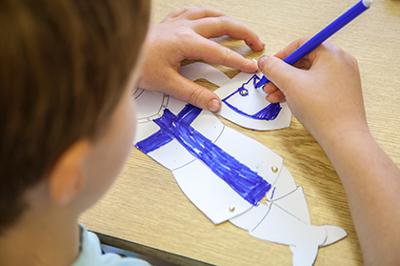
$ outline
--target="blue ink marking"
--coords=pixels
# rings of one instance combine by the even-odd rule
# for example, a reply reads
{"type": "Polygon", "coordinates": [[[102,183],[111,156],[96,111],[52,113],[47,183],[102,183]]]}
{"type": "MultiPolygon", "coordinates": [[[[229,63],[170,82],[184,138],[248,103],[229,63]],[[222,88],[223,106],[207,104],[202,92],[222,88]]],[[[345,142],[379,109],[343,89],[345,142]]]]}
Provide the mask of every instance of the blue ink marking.
{"type": "Polygon", "coordinates": [[[239,90],[239,94],[242,96],[248,96],[248,94],[249,94],[247,89],[246,88],[242,88],[239,90]]]}
{"type": "Polygon", "coordinates": [[[242,84],[242,86],[222,100],[227,106],[236,112],[244,116],[258,120],[274,120],[279,114],[282,108],[279,103],[272,103],[268,105],[264,108],[258,112],[252,115],[249,114],[239,109],[228,102],[229,97],[230,98],[237,93],[238,93],[243,96],[247,96],[248,95],[248,91],[245,87],[245,85],[248,85],[252,80],[253,84],[253,85],[256,89],[260,87],[258,85],[264,77],[264,76],[260,79],[255,73],[248,81],[242,84]]]}
{"type": "Polygon", "coordinates": [[[146,154],[151,152],[168,143],[173,140],[173,138],[165,134],[162,131],[158,131],[143,141],[136,143],[136,147],[144,153],[146,154]]]}
{"type": "Polygon", "coordinates": [[[153,151],[175,139],[189,152],[204,163],[219,177],[223,180],[244,199],[253,205],[257,204],[271,188],[271,185],[255,172],[245,165],[240,162],[213,143],[190,125],[193,120],[200,114],[201,109],[187,104],[177,116],[167,109],[164,110],[163,116],[157,119],[153,120],[161,129],[149,137],[137,143],[136,147],[145,153],[153,151]]]}
{"type": "Polygon", "coordinates": [[[282,109],[279,103],[272,103],[268,105],[264,108],[255,114],[254,115],[250,115],[240,110],[234,106],[229,103],[224,101],[226,105],[238,113],[247,117],[249,117],[258,120],[265,120],[269,121],[270,120],[274,120],[278,115],[281,109],[282,109]]]}
{"type": "MultiPolygon", "coordinates": [[[[150,136],[144,140],[137,143],[136,144],[135,146],[144,153],[146,154],[151,152],[155,150],[168,143],[174,139],[172,136],[166,134],[162,131],[158,131],[150,136]]],[[[186,105],[178,115],[178,119],[182,120],[182,122],[189,124],[200,114],[201,110],[201,109],[196,110],[195,108],[191,109],[190,110],[189,105],[186,105]]]]}
{"type": "Polygon", "coordinates": [[[267,79],[264,75],[263,75],[261,79],[255,84],[255,87],[256,89],[261,87],[266,84],[268,80],[267,79]]]}

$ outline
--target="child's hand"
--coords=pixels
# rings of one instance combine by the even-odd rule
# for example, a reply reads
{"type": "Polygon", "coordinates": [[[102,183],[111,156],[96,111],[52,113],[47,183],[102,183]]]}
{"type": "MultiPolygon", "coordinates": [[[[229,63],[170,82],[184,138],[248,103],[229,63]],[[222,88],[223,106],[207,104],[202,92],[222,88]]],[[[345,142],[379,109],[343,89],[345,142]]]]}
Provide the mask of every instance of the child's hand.
{"type": "Polygon", "coordinates": [[[363,102],[359,70],[356,60],[351,56],[328,42],[322,45],[296,64],[297,68],[289,65],[277,58],[284,58],[302,44],[305,40],[299,40],[294,42],[273,57],[263,57],[258,61],[260,70],[273,82],[266,85],[263,89],[269,94],[267,100],[274,102],[286,100],[293,113],[313,135],[320,142],[329,142],[346,132],[352,131],[367,130],[367,126],[363,102]]]}
{"type": "Polygon", "coordinates": [[[217,95],[211,91],[181,76],[179,70],[181,62],[186,59],[201,60],[213,64],[219,64],[238,69],[245,72],[257,72],[257,64],[253,61],[245,58],[239,54],[209,39],[229,34],[233,38],[243,40],[255,51],[260,51],[265,47],[256,34],[243,24],[217,11],[200,8],[185,8],[175,11],[168,15],[161,23],[150,30],[145,47],[145,57],[142,75],[139,86],[148,89],[162,91],[181,100],[189,102],[199,107],[215,112],[220,109],[220,101],[217,95]]]}

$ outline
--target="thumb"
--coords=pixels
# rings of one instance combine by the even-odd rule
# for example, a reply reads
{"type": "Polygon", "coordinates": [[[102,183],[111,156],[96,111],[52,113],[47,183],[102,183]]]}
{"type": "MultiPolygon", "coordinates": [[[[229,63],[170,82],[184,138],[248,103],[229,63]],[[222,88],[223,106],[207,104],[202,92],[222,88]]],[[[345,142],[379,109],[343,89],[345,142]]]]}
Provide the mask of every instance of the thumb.
{"type": "Polygon", "coordinates": [[[261,72],[284,93],[292,88],[291,84],[295,84],[301,74],[301,70],[294,67],[288,64],[282,60],[274,56],[267,56],[263,55],[258,61],[258,66],[261,72]]]}
{"type": "Polygon", "coordinates": [[[180,75],[176,73],[171,80],[171,82],[168,89],[168,93],[172,96],[180,100],[188,102],[200,108],[205,109],[212,112],[216,112],[220,110],[221,104],[219,97],[214,93],[208,89],[180,75]]]}

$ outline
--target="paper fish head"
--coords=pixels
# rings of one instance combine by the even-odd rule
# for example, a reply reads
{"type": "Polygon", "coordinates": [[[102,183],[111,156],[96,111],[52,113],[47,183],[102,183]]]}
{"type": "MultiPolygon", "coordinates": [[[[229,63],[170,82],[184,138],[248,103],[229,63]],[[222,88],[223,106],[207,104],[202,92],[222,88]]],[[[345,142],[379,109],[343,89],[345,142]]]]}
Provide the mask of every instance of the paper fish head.
{"type": "Polygon", "coordinates": [[[240,82],[235,82],[231,83],[232,86],[231,91],[233,92],[221,100],[225,103],[229,108],[238,113],[250,119],[263,120],[272,120],[276,118],[280,111],[281,107],[279,103],[270,103],[265,99],[266,95],[262,88],[256,88],[256,83],[260,80],[260,76],[258,74],[254,74],[244,81],[240,82]]]}
{"type": "Polygon", "coordinates": [[[214,67],[204,63],[197,62],[195,63],[186,65],[180,68],[180,72],[187,78],[191,80],[204,79],[220,87],[214,91],[222,100],[222,104],[221,109],[218,115],[235,123],[243,127],[256,130],[273,130],[290,126],[291,113],[286,103],[269,103],[265,98],[266,95],[262,87],[256,88],[257,84],[263,84],[262,73],[250,74],[241,72],[231,79],[221,71],[214,67]]]}

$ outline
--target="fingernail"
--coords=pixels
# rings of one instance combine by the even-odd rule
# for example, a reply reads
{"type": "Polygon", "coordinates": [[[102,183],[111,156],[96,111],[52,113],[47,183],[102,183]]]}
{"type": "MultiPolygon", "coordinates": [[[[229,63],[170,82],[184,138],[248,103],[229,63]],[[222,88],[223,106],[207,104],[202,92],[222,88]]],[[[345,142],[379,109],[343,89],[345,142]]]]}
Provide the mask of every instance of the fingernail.
{"type": "Polygon", "coordinates": [[[268,94],[268,93],[266,89],[266,84],[265,86],[264,84],[262,88],[264,92],[268,94]]]}
{"type": "Polygon", "coordinates": [[[248,59],[246,65],[247,63],[248,67],[246,71],[255,72],[257,72],[258,66],[257,67],[257,62],[251,59],[248,59]]]}
{"type": "Polygon", "coordinates": [[[209,111],[214,112],[220,111],[219,110],[221,105],[219,100],[215,99],[213,99],[209,101],[207,107],[209,111]]]}
{"type": "Polygon", "coordinates": [[[260,57],[258,61],[258,67],[261,71],[264,67],[265,63],[268,58],[268,56],[266,55],[264,55],[260,57]]]}
{"type": "Polygon", "coordinates": [[[261,47],[260,51],[264,50],[265,48],[265,43],[260,40],[261,47]]]}

